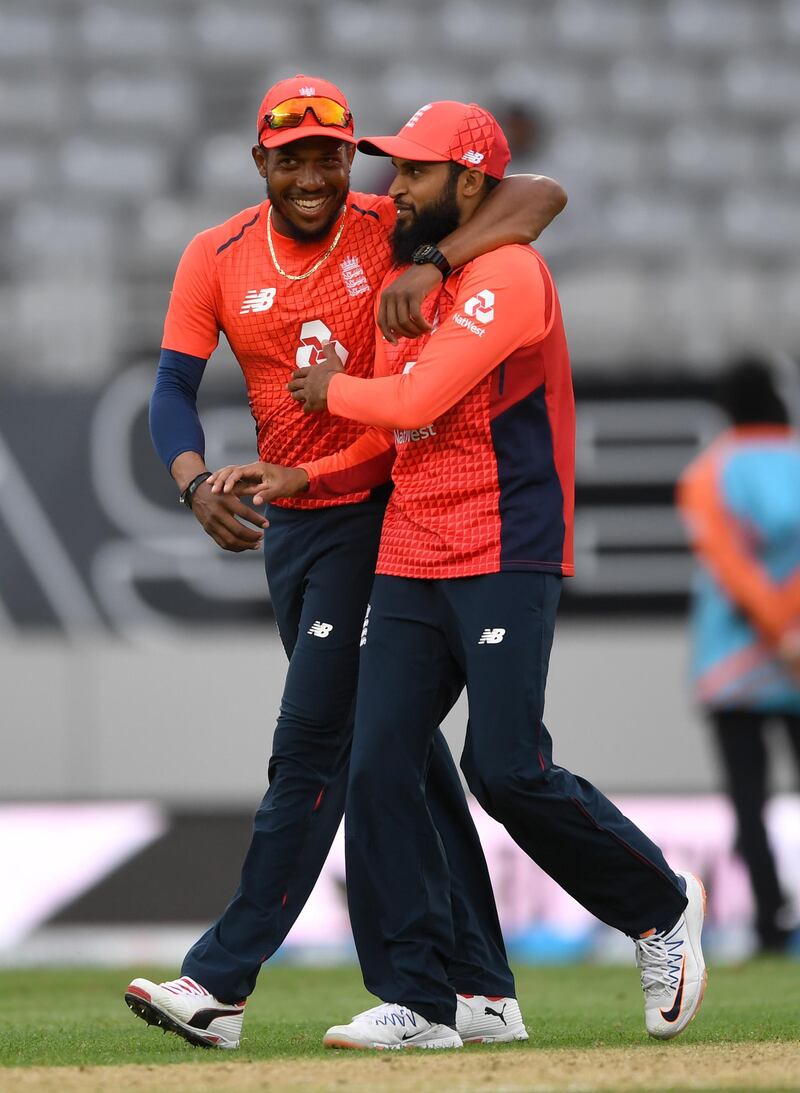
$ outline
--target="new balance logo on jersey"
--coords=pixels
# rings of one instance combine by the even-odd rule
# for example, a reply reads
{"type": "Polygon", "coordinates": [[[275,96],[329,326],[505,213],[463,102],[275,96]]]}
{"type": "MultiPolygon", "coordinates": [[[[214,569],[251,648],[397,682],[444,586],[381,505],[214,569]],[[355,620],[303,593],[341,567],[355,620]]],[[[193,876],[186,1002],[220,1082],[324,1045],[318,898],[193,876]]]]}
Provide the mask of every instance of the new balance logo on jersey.
{"type": "Polygon", "coordinates": [[[462,157],[465,162],[471,165],[477,165],[481,163],[485,157],[484,153],[481,153],[475,150],[469,150],[464,152],[462,157]]]}
{"type": "Polygon", "coordinates": [[[505,628],[485,628],[477,644],[498,644],[502,642],[506,632],[505,628]]]}
{"type": "Polygon", "coordinates": [[[333,627],[333,624],[328,623],[317,620],[311,626],[307,632],[309,635],[321,638],[327,638],[332,631],[333,627]]]}
{"type": "Polygon", "coordinates": [[[240,310],[240,314],[264,312],[268,311],[272,306],[275,300],[277,288],[265,288],[258,290],[249,290],[246,294],[240,310]]]}
{"type": "Polygon", "coordinates": [[[367,638],[369,621],[369,617],[371,609],[371,605],[368,604],[366,610],[365,618],[363,623],[360,641],[360,647],[366,646],[367,638]]]}
{"type": "MultiPolygon", "coordinates": [[[[300,344],[296,352],[295,364],[299,368],[309,367],[323,362],[325,358],[323,351],[324,345],[332,340],[332,333],[325,323],[320,320],[314,320],[303,323],[300,332],[300,344]]],[[[338,341],[333,340],[333,347],[343,365],[347,362],[349,352],[338,341]]]]}

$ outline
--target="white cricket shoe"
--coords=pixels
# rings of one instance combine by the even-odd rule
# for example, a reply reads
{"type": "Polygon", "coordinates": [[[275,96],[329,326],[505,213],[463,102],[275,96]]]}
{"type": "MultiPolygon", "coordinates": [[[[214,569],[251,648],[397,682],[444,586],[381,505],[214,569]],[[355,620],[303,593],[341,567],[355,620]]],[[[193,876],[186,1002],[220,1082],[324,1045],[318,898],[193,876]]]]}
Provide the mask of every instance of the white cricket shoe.
{"type": "Polygon", "coordinates": [[[690,873],[679,873],[685,880],[688,903],[683,913],[671,929],[638,939],[636,943],[636,962],[640,970],[642,986],[645,998],[645,1021],[648,1035],[660,1039],[673,1038],[683,1031],[695,1016],[702,1002],[707,980],[707,974],[701,947],[701,938],[706,902],[705,890],[699,878],[690,873]]]}
{"type": "Polygon", "coordinates": [[[179,979],[158,984],[143,978],[134,979],[125,990],[125,1000],[130,1009],[149,1024],[174,1033],[196,1046],[234,1049],[239,1047],[245,1002],[231,1005],[221,1002],[191,978],[185,976],[179,979]]]}
{"type": "Polygon", "coordinates": [[[323,1045],[329,1048],[393,1050],[411,1048],[441,1049],[462,1047],[462,1041],[456,1029],[440,1024],[432,1024],[419,1014],[397,1003],[383,1003],[355,1016],[349,1024],[330,1027],[323,1039],[323,1045]]]}
{"type": "Polygon", "coordinates": [[[524,1024],[518,1003],[515,998],[457,994],[457,1030],[464,1043],[500,1043],[528,1040],[528,1033],[524,1024]]]}

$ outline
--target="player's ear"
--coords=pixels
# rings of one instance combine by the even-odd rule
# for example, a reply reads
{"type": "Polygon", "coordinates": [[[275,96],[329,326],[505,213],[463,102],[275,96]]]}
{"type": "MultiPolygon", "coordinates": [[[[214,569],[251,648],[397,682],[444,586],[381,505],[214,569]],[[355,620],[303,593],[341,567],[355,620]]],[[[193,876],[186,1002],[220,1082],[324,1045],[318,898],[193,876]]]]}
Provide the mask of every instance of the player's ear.
{"type": "Polygon", "coordinates": [[[265,150],[259,144],[252,146],[251,154],[257,169],[262,178],[267,178],[267,159],[265,150]]]}
{"type": "Polygon", "coordinates": [[[483,185],[484,179],[483,172],[476,169],[469,169],[461,173],[459,180],[462,196],[466,198],[471,198],[476,196],[480,191],[483,185]]]}

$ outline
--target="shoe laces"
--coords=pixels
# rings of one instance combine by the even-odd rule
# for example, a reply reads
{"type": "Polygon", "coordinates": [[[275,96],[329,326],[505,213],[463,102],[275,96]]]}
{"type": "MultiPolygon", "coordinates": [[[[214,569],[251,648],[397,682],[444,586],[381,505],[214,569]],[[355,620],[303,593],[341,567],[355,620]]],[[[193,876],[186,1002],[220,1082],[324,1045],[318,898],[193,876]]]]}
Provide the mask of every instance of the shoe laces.
{"type": "Polygon", "coordinates": [[[640,971],[642,987],[645,996],[659,995],[673,988],[680,972],[683,943],[681,939],[671,941],[662,933],[635,940],[636,964],[640,971]]]}
{"type": "Polygon", "coordinates": [[[170,991],[175,994],[179,994],[190,995],[196,997],[212,997],[208,991],[189,977],[184,977],[171,981],[163,982],[159,985],[165,989],[170,991]]]}
{"type": "Polygon", "coordinates": [[[381,1023],[386,1023],[386,1019],[393,1014],[401,1016],[411,1015],[411,1011],[408,1008],[397,1003],[389,1003],[385,1002],[379,1004],[353,1016],[352,1021],[359,1021],[364,1019],[371,1018],[376,1022],[381,1023]],[[383,1017],[383,1022],[379,1019],[383,1017]]]}

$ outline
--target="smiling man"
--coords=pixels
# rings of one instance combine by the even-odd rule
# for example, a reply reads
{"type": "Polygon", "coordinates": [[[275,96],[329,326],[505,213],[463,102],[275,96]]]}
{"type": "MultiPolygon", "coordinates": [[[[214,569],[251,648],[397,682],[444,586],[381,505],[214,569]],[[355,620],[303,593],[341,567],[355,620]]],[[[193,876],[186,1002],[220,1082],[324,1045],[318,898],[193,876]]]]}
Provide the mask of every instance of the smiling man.
{"type": "MultiPolygon", "coordinates": [[[[634,939],[649,1035],[668,1040],[685,1029],[701,1005],[706,977],[701,945],[705,893],[697,877],[673,872],[659,848],[590,783],[554,763],[551,737],[543,721],[546,679],[562,579],[572,574],[575,415],[569,357],[555,282],[542,258],[529,247],[509,246],[487,253],[455,270],[424,302],[431,332],[391,344],[376,337],[375,378],[360,378],[343,370],[334,345],[326,347],[326,363],[295,374],[289,388],[307,411],[332,413],[373,427],[344,451],[290,470],[257,464],[218,475],[213,488],[270,497],[296,493],[319,499],[375,485],[390,473],[395,486],[385,518],[361,657],[347,804],[346,843],[351,918],[366,986],[383,1003],[327,1031],[325,1045],[343,1048],[461,1047],[460,998],[449,982],[448,965],[456,948],[446,856],[435,836],[425,798],[425,772],[438,722],[438,695],[467,687],[470,715],[461,763],[470,790],[530,857],[590,912],[634,939]],[[373,960],[375,921],[384,939],[381,962],[373,960]]],[[[487,205],[509,161],[507,143],[495,119],[478,105],[447,101],[426,105],[394,136],[369,138],[358,145],[366,153],[391,156],[398,174],[389,190],[400,210],[394,235],[395,279],[429,230],[467,226],[487,205]]]]}
{"type": "MultiPolygon", "coordinates": [[[[390,198],[349,192],[349,169],[355,149],[353,116],[342,90],[318,77],[298,76],[273,85],[260,105],[253,159],[267,186],[267,199],[193,238],[180,261],[169,305],[151,410],[153,442],[177,485],[181,499],[215,543],[230,551],[264,549],[270,594],[289,667],[269,763],[269,788],[257,813],[237,892],[222,916],[188,952],[179,979],[160,984],[138,978],[127,987],[126,1002],[136,1014],[197,1044],[235,1049],[240,1042],[245,1000],[253,991],[261,966],[281,945],[316,881],[343,815],[359,651],[387,492],[357,489],[319,500],[297,499],[270,506],[268,520],[231,495],[212,493],[195,399],[207,362],[224,332],[244,374],[260,458],[281,464],[327,456],[362,436],[365,427],[339,417],[306,415],[285,391],[291,372],[320,360],[324,343],[333,343],[352,376],[371,376],[374,297],[390,265],[395,206],[390,198]]],[[[447,854],[459,948],[449,968],[450,981],[461,996],[461,1029],[465,1039],[501,1041],[527,1038],[504,949],[486,866],[453,761],[442,736],[437,731],[430,764],[428,803],[447,854]]],[[[389,340],[428,329],[418,304],[449,268],[505,243],[533,240],[564,205],[564,194],[553,180],[528,176],[507,180],[479,218],[446,238],[434,235],[412,269],[381,300],[380,319],[389,340]]],[[[205,750],[237,746],[231,726],[219,726],[211,738],[197,741],[205,750]]],[[[190,708],[212,682],[190,678],[180,682],[190,708]]],[[[441,692],[439,715],[443,719],[456,696],[441,692]]],[[[248,699],[260,730],[258,691],[248,699]]],[[[374,960],[382,962],[382,940],[376,930],[374,960]]]]}

